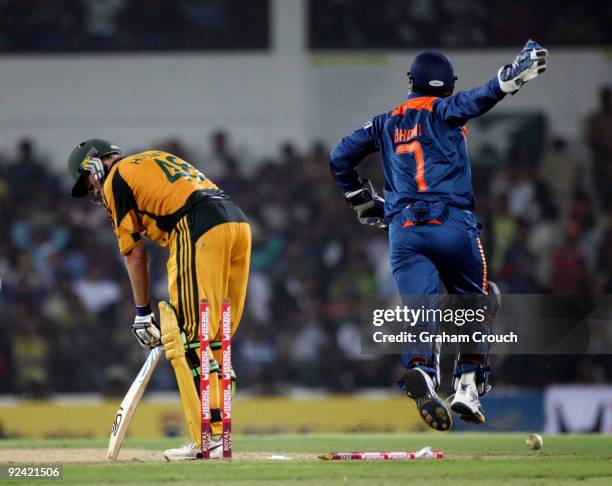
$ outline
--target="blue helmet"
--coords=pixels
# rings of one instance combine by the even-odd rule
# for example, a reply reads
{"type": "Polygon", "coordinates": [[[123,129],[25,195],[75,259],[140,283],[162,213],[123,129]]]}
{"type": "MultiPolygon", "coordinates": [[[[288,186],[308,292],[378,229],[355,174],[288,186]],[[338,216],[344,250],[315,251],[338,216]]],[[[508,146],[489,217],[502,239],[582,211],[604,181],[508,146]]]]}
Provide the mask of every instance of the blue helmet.
{"type": "Polygon", "coordinates": [[[427,51],[418,55],[414,60],[408,73],[408,75],[412,83],[412,90],[420,93],[441,96],[447,96],[451,94],[454,89],[454,85],[457,78],[454,74],[453,66],[447,57],[440,53],[435,51],[427,51]]]}

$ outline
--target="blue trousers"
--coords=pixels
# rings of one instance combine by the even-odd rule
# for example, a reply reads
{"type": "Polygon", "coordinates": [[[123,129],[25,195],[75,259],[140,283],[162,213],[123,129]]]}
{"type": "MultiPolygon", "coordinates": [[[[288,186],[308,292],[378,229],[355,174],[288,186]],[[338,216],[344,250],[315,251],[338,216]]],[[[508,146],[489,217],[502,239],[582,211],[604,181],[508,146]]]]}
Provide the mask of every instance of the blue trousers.
{"type": "MultiPolygon", "coordinates": [[[[488,293],[487,266],[483,248],[479,238],[480,230],[476,219],[471,211],[438,204],[433,206],[422,203],[417,203],[420,207],[409,206],[394,216],[389,226],[390,254],[390,261],[395,281],[405,306],[414,305],[416,296],[426,294],[439,295],[441,281],[449,294],[473,294],[482,295],[488,293]]],[[[406,350],[402,357],[402,362],[406,368],[418,366],[438,378],[439,351],[434,344],[417,342],[406,345],[406,350]]],[[[460,354],[455,371],[455,375],[465,372],[481,370],[485,365],[484,361],[469,354],[462,360],[460,354]]],[[[427,330],[435,334],[437,327],[436,323],[427,323],[427,330]]],[[[482,349],[484,357],[488,350],[482,349]]],[[[431,303],[431,295],[426,299],[431,303]]]]}

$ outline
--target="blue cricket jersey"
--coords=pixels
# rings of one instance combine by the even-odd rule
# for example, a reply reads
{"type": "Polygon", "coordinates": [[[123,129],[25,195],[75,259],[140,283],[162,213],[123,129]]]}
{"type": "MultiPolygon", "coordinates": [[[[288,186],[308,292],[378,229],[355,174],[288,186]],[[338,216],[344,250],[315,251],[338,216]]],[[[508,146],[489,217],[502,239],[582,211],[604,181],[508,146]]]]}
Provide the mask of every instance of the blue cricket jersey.
{"type": "Polygon", "coordinates": [[[417,93],[410,94],[404,103],[389,112],[375,117],[361,128],[345,138],[331,151],[330,158],[331,170],[336,183],[345,192],[358,189],[365,181],[358,176],[356,166],[369,154],[379,151],[385,178],[384,192],[386,217],[390,218],[408,204],[418,201],[440,202],[463,209],[472,210],[475,201],[471,180],[471,171],[466,145],[467,121],[488,111],[506,95],[500,90],[499,81],[495,78],[483,85],[466,92],[460,92],[448,97],[423,96],[417,93]]]}

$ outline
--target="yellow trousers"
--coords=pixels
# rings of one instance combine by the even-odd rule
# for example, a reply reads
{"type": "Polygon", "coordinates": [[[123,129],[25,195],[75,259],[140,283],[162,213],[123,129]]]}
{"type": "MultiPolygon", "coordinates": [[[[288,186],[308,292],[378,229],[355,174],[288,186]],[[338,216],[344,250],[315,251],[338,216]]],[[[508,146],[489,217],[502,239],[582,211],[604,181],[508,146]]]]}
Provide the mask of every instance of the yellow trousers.
{"type": "Polygon", "coordinates": [[[210,341],[220,340],[220,306],[224,298],[230,298],[232,334],[236,333],[244,308],[248,280],[251,245],[251,235],[248,223],[242,222],[228,222],[212,227],[194,241],[186,216],[179,221],[173,235],[173,242],[167,264],[170,300],[177,312],[180,327],[185,332],[188,342],[196,342],[199,338],[199,299],[208,299],[210,303],[210,341]]]}
{"type": "MultiPolygon", "coordinates": [[[[236,332],[243,312],[248,280],[251,246],[251,236],[249,224],[245,222],[224,222],[213,227],[200,234],[188,215],[179,221],[171,236],[170,256],[167,263],[170,301],[176,311],[180,328],[185,334],[188,345],[199,343],[199,299],[208,299],[210,306],[210,341],[221,341],[220,311],[222,300],[229,297],[231,306],[231,322],[232,336],[236,332]]],[[[212,424],[212,433],[216,435],[221,433],[220,394],[220,374],[217,364],[220,358],[220,349],[210,353],[209,359],[216,358],[217,362],[211,361],[210,401],[212,424]]],[[[199,392],[199,372],[200,350],[189,346],[186,355],[187,361],[192,371],[195,387],[199,392]]]]}

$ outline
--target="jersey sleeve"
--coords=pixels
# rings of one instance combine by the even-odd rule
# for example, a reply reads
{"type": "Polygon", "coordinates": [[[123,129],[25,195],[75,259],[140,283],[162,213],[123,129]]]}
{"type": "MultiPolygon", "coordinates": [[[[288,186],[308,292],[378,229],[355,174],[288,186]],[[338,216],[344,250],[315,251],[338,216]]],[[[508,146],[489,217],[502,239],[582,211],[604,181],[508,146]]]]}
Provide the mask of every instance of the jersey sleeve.
{"type": "Polygon", "coordinates": [[[137,245],[141,238],[142,225],[138,216],[136,201],[132,190],[123,177],[119,169],[117,169],[112,176],[110,184],[106,184],[104,189],[107,208],[113,227],[116,236],[118,240],[119,249],[122,254],[126,254],[137,245]]]}
{"type": "Polygon", "coordinates": [[[330,154],[330,166],[332,175],[337,186],[345,192],[357,189],[362,186],[365,180],[359,177],[356,167],[366,156],[379,150],[380,146],[379,141],[382,128],[386,114],[376,117],[351,134],[343,138],[332,150],[330,154]]]}
{"type": "Polygon", "coordinates": [[[496,77],[488,82],[469,91],[463,92],[459,92],[451,96],[438,99],[434,105],[434,109],[437,116],[450,124],[457,126],[462,126],[470,119],[481,115],[487,112],[506,95],[500,88],[498,79],[496,77]]]}

